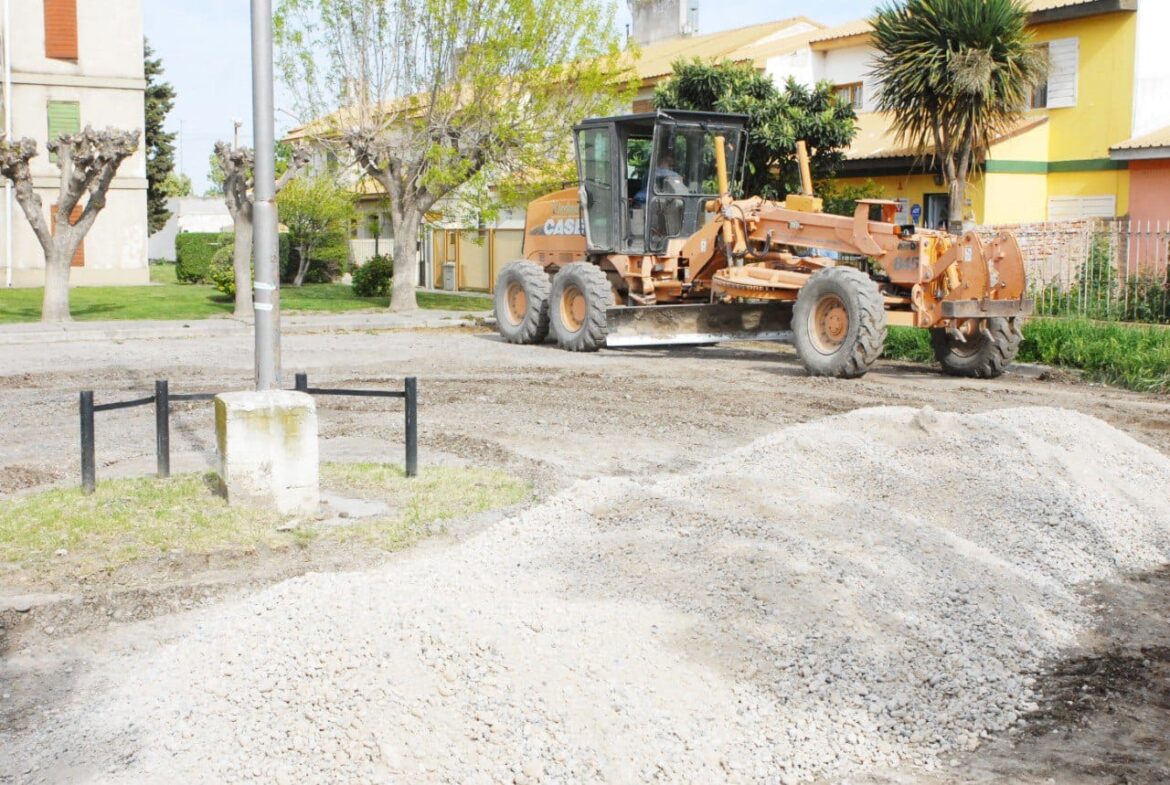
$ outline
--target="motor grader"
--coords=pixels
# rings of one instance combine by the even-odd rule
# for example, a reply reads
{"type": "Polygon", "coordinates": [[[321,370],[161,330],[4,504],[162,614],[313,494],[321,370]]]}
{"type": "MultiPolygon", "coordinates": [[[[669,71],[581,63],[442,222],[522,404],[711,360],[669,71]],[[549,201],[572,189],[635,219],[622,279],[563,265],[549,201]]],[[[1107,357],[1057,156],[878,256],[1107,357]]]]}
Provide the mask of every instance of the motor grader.
{"type": "Polygon", "coordinates": [[[934,352],[946,374],[987,378],[999,376],[1018,353],[1021,320],[1031,313],[1020,248],[1009,233],[985,243],[974,231],[960,236],[895,223],[897,203],[878,199],[859,200],[853,217],[826,214],[813,192],[805,145],[798,145],[803,190],[781,202],[733,195],[732,182],[741,182],[746,148],[745,116],[689,111],[658,112],[587,120],[574,128],[580,186],[539,197],[528,207],[522,259],[505,266],[494,289],[498,331],[510,343],[543,343],[550,335],[567,351],[590,351],[610,347],[713,343],[728,340],[787,340],[793,342],[801,362],[811,375],[851,378],[863,375],[881,355],[889,324],[931,329],[934,352]]]}

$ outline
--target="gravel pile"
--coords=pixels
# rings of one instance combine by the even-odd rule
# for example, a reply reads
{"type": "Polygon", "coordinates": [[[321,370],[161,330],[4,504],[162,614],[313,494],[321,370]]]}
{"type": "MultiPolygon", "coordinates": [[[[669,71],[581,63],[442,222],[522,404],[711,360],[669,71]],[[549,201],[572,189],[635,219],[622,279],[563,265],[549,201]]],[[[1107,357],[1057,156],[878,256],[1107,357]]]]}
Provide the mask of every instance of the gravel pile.
{"type": "Polygon", "coordinates": [[[447,783],[723,782],[790,783],[871,773],[895,766],[945,767],[1034,708],[1033,679],[1044,661],[1076,643],[1091,619],[1077,586],[1170,560],[1170,459],[1092,418],[1057,409],[1015,409],[965,416],[898,408],[864,410],[781,430],[687,475],[587,481],[454,547],[426,549],[369,574],[308,574],[233,604],[192,615],[184,631],[160,649],[120,653],[78,687],[78,699],[46,722],[35,740],[39,768],[98,760],[100,782],[447,783]]]}

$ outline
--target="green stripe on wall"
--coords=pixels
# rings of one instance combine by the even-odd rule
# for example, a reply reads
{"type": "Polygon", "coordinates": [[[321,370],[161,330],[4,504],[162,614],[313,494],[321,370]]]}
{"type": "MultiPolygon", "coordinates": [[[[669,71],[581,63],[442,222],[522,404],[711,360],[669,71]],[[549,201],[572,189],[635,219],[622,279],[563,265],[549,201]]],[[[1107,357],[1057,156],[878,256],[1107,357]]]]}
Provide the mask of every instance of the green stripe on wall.
{"type": "Polygon", "coordinates": [[[990,173],[1023,174],[1037,174],[1108,171],[1123,170],[1128,168],[1128,162],[1108,159],[1085,159],[1078,160],[1047,162],[1041,161],[999,160],[988,160],[985,164],[985,172],[990,173]]]}
{"type": "Polygon", "coordinates": [[[1108,171],[1123,170],[1128,168],[1128,161],[1116,161],[1109,159],[1086,159],[1088,160],[1058,161],[1049,163],[1049,173],[1056,173],[1098,171],[1108,171]]]}
{"type": "Polygon", "coordinates": [[[1041,161],[992,160],[988,160],[985,164],[985,172],[990,173],[1027,174],[1047,174],[1049,170],[1049,163],[1041,161]]]}

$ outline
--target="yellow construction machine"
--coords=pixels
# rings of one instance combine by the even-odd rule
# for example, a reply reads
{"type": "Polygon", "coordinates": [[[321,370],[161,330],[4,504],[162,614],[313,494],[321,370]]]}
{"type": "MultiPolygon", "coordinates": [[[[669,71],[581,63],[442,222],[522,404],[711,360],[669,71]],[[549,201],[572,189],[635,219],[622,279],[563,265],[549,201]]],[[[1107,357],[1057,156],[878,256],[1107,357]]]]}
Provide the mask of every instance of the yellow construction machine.
{"type": "Polygon", "coordinates": [[[895,223],[896,202],[872,199],[859,201],[853,217],[826,214],[813,192],[804,145],[799,145],[803,191],[781,202],[733,196],[731,182],[740,180],[746,147],[745,116],[687,111],[662,112],[586,120],[575,129],[580,186],[540,197],[528,206],[523,257],[503,268],[494,291],[499,334],[512,343],[541,343],[551,335],[566,350],[750,340],[791,340],[810,375],[861,377],[881,355],[889,324],[930,329],[936,357],[947,374],[988,378],[1000,375],[1018,352],[1021,321],[1032,312],[1033,302],[1026,298],[1024,267],[1018,243],[1007,233],[985,242],[973,231],[960,236],[895,223]]]}

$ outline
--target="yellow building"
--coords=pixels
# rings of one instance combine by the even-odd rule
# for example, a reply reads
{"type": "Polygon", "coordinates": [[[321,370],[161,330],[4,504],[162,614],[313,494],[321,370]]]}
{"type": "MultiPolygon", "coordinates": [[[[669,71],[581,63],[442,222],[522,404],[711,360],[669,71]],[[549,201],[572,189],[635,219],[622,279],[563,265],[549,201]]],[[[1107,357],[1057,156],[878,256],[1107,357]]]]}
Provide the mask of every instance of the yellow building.
{"type": "MultiPolygon", "coordinates": [[[[1030,26],[1037,43],[1048,51],[1049,79],[1035,91],[1024,121],[997,141],[971,181],[964,218],[980,224],[1020,223],[1128,215],[1130,198],[1129,162],[1110,157],[1110,150],[1126,140],[1170,123],[1170,104],[1165,97],[1170,86],[1170,63],[1163,37],[1170,24],[1170,3],[1165,0],[1028,0],[1032,10],[1030,26]]],[[[860,184],[872,179],[902,205],[900,219],[934,227],[949,214],[949,198],[940,177],[928,171],[916,153],[895,143],[887,116],[874,112],[879,87],[869,75],[874,54],[868,22],[859,21],[824,31],[810,40],[813,79],[829,79],[852,98],[859,113],[860,129],[842,173],[844,182],[860,184]]]]}

